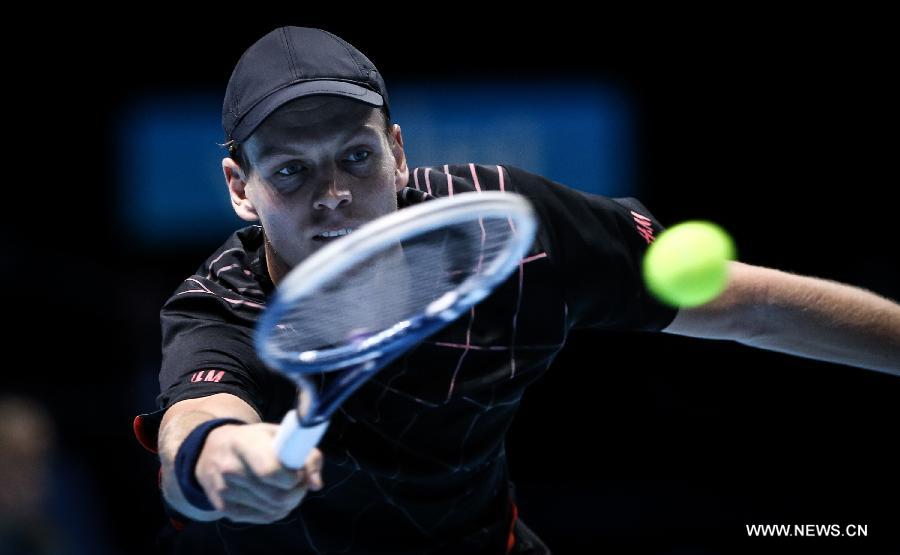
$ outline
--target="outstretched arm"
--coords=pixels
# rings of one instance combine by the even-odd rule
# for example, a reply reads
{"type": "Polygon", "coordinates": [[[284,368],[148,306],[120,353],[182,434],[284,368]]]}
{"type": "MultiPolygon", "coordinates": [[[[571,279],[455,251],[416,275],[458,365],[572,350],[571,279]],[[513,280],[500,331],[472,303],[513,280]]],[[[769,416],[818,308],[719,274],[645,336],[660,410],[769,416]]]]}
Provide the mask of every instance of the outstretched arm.
{"type": "Polygon", "coordinates": [[[675,319],[663,332],[702,338],[734,340],[749,346],[900,375],[900,304],[863,289],[823,279],[796,275],[772,269],[732,262],[729,283],[722,295],[708,304],[693,309],[680,309],[675,319]]]}
{"type": "Polygon", "coordinates": [[[303,470],[283,468],[272,445],[278,426],[262,422],[255,410],[239,397],[224,392],[209,396],[179,401],[167,410],[160,426],[159,452],[161,461],[161,485],[163,493],[170,506],[186,517],[198,521],[212,521],[225,517],[237,522],[267,524],[284,518],[301,502],[311,485],[316,491],[322,487],[321,476],[322,454],[317,448],[311,452],[303,470]],[[176,476],[175,462],[178,451],[187,436],[199,425],[210,419],[232,417],[244,421],[247,425],[225,425],[211,431],[202,446],[194,471],[195,477],[215,510],[202,510],[194,506],[186,499],[176,476]]]}

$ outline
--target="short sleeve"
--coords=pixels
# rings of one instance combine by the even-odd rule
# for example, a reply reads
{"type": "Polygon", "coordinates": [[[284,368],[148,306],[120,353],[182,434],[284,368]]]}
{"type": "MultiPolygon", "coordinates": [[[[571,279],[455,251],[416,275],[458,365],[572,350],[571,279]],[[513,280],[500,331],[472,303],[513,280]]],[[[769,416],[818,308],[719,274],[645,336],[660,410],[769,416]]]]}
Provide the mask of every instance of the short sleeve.
{"type": "Polygon", "coordinates": [[[639,331],[659,331],[671,323],[677,313],[676,309],[659,302],[649,293],[643,281],[641,269],[643,257],[650,245],[664,228],[641,202],[633,198],[617,199],[581,192],[537,175],[512,167],[506,167],[516,191],[529,197],[542,220],[543,230],[551,247],[550,258],[560,275],[560,282],[569,311],[569,319],[571,327],[639,331]]]}
{"type": "Polygon", "coordinates": [[[253,326],[236,318],[225,308],[219,308],[219,300],[213,297],[186,297],[169,300],[161,312],[162,338],[162,364],[159,377],[161,393],[157,399],[159,407],[166,408],[181,400],[208,396],[217,393],[233,394],[248,403],[266,420],[277,419],[288,409],[295,398],[295,385],[287,379],[269,370],[256,355],[253,345],[253,326]]]}

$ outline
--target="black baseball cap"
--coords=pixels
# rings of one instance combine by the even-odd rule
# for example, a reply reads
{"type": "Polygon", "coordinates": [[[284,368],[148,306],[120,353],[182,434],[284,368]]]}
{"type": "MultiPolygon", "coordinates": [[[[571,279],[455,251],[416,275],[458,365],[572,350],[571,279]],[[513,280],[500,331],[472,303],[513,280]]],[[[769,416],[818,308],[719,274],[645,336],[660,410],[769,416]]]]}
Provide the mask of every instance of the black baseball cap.
{"type": "Polygon", "coordinates": [[[371,61],[357,49],[339,37],[319,29],[287,26],[276,29],[265,35],[246,50],[238,62],[228,82],[223,108],[222,121],[226,138],[240,143],[247,139],[264,120],[279,107],[296,98],[315,95],[328,95],[345,97],[388,110],[388,99],[383,78],[371,61]]]}

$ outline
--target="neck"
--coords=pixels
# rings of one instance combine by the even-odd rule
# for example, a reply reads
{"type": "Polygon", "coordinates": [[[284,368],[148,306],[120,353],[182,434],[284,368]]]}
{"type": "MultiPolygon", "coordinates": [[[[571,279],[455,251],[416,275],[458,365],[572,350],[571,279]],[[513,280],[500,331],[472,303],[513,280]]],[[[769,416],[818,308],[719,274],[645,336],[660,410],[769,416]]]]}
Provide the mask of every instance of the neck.
{"type": "Polygon", "coordinates": [[[266,237],[265,242],[266,265],[269,276],[273,284],[277,286],[278,284],[290,270],[288,266],[279,256],[266,237]]]}

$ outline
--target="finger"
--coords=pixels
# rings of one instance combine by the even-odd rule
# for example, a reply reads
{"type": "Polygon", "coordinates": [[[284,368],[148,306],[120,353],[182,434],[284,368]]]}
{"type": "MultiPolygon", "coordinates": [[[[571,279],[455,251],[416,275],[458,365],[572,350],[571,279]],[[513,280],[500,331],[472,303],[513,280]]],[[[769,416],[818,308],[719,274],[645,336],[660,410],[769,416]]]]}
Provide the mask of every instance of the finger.
{"type": "Polygon", "coordinates": [[[302,417],[306,415],[311,405],[312,401],[312,397],[310,393],[305,389],[301,388],[299,394],[298,409],[298,414],[302,417]]]}
{"type": "Polygon", "coordinates": [[[230,478],[226,480],[230,486],[222,492],[221,497],[226,506],[232,503],[253,507],[265,512],[274,513],[289,508],[286,493],[281,490],[260,488],[257,481],[240,478],[230,478]]]}
{"type": "Polygon", "coordinates": [[[227,478],[230,488],[228,498],[247,504],[256,505],[273,510],[292,509],[298,505],[308,491],[308,487],[304,485],[288,490],[283,490],[261,482],[254,477],[235,475],[227,478]]]}
{"type": "Polygon", "coordinates": [[[213,473],[202,475],[195,475],[198,481],[211,504],[216,511],[222,511],[224,506],[224,502],[221,495],[226,491],[228,487],[222,475],[213,473]]]}
{"type": "Polygon", "coordinates": [[[290,514],[291,510],[277,511],[269,511],[263,510],[258,507],[240,503],[241,502],[233,501],[227,504],[224,511],[224,517],[235,522],[255,524],[269,524],[284,519],[290,514]]]}
{"type": "Polygon", "coordinates": [[[307,478],[306,482],[309,487],[315,491],[318,491],[324,486],[321,473],[323,465],[324,459],[320,449],[314,448],[307,458],[304,468],[307,478]]]}
{"type": "Polygon", "coordinates": [[[282,490],[290,490],[305,485],[306,475],[306,469],[291,469],[284,467],[271,450],[264,450],[259,452],[244,453],[238,452],[239,458],[244,465],[246,474],[250,477],[254,478],[260,483],[282,490]]]}

